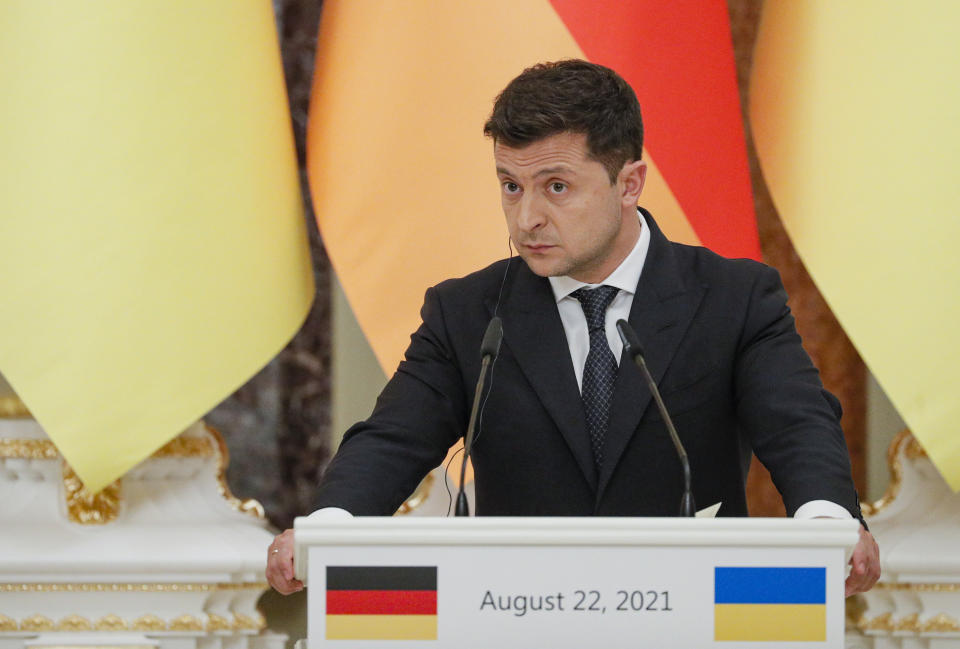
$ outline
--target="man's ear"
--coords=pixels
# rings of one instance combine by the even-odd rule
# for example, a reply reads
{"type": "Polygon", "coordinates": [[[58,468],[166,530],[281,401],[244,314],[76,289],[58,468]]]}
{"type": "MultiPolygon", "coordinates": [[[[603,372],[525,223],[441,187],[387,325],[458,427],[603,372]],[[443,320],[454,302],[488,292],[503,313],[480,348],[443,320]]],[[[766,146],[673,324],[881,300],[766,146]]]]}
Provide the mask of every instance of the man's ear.
{"type": "Polygon", "coordinates": [[[642,160],[628,161],[621,170],[618,180],[621,187],[622,204],[631,208],[636,207],[645,182],[647,167],[646,163],[642,160]]]}

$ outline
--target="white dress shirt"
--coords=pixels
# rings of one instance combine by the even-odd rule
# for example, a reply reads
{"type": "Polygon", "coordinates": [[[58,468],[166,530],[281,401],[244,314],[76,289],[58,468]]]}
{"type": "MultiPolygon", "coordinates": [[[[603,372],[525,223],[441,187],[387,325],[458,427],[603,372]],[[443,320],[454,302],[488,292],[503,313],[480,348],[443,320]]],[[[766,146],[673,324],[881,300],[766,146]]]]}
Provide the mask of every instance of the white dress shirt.
{"type": "Polygon", "coordinates": [[[554,295],[570,352],[578,385],[582,389],[583,370],[589,350],[589,333],[585,315],[578,300],[570,295],[582,287],[594,288],[604,284],[620,289],[607,308],[605,320],[605,331],[608,343],[615,359],[619,365],[623,345],[616,327],[616,322],[621,319],[628,319],[634,296],[645,263],[650,241],[650,231],[640,214],[641,232],[632,250],[619,266],[603,281],[597,284],[588,284],[567,276],[548,277],[554,295]]]}

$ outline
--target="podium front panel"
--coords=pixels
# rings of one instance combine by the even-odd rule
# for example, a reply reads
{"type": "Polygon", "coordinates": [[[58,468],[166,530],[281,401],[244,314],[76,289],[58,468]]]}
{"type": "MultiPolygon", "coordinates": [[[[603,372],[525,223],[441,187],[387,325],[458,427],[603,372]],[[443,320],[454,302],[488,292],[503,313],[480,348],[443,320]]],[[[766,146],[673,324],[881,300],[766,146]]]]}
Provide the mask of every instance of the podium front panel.
{"type": "Polygon", "coordinates": [[[394,519],[357,519],[298,530],[299,564],[307,563],[309,649],[332,647],[467,647],[681,647],[842,647],[844,631],[843,585],[847,552],[858,536],[853,522],[744,519],[731,522],[665,519],[473,519],[407,523],[394,519]]]}

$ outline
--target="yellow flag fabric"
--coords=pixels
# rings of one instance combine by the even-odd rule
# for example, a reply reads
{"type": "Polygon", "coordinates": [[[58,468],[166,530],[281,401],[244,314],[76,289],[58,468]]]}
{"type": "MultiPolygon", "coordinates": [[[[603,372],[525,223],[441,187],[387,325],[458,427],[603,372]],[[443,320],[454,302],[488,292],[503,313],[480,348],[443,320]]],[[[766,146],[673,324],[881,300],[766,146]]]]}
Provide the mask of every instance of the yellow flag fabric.
{"type": "Polygon", "coordinates": [[[960,4],[931,0],[903,3],[809,1],[766,2],[756,49],[750,94],[750,119],[764,176],[788,233],[819,288],[883,388],[954,490],[960,490],[960,404],[956,394],[960,364],[960,340],[955,327],[960,315],[960,220],[956,213],[960,198],[957,165],[960,143],[960,58],[957,54],[956,26],[960,21],[960,4]]]}
{"type": "Polygon", "coordinates": [[[301,324],[312,300],[313,286],[290,123],[272,8],[270,0],[100,0],[94,3],[12,0],[0,4],[0,276],[0,369],[89,489],[97,492],[216,405],[276,354],[301,324]]]}

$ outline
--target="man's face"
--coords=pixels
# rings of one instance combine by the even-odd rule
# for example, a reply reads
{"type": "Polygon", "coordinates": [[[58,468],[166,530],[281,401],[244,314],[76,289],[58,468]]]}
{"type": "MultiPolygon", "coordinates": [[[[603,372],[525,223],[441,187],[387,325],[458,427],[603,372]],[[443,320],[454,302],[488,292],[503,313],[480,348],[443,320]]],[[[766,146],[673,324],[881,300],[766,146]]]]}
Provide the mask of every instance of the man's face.
{"type": "Polygon", "coordinates": [[[607,277],[629,253],[639,236],[639,223],[635,209],[646,167],[641,161],[628,162],[621,171],[616,182],[611,184],[607,171],[601,163],[589,158],[585,135],[561,132],[518,149],[496,142],[494,152],[501,189],[501,199],[511,239],[532,271],[541,276],[566,275],[588,283],[598,283],[607,277]]]}

